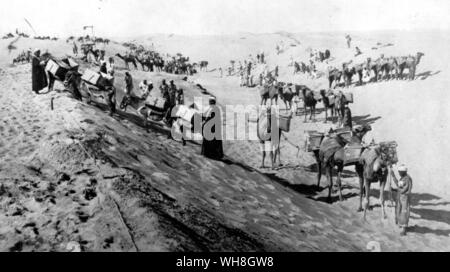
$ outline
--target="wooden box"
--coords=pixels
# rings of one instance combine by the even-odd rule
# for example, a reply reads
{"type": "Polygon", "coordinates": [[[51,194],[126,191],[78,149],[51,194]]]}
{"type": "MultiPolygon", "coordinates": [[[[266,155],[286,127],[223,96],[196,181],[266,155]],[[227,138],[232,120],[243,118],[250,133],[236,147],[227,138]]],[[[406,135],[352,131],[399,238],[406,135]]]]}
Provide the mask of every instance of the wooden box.
{"type": "Polygon", "coordinates": [[[91,84],[96,85],[97,85],[101,76],[100,75],[100,74],[94,71],[88,69],[88,70],[85,71],[82,76],[82,80],[83,80],[91,84]]]}
{"type": "Polygon", "coordinates": [[[361,145],[355,145],[353,146],[345,146],[344,149],[344,160],[345,164],[352,164],[357,162],[361,159],[360,158],[363,148],[361,145]]]}
{"type": "Polygon", "coordinates": [[[64,62],[52,59],[50,59],[47,63],[45,70],[49,72],[54,75],[57,79],[62,80],[66,79],[65,78],[65,76],[70,69],[70,67],[64,63],[64,62]]]}
{"type": "Polygon", "coordinates": [[[307,151],[310,152],[317,150],[321,149],[320,148],[321,143],[324,137],[324,133],[322,133],[315,131],[309,131],[307,132],[306,143],[307,151]]]}

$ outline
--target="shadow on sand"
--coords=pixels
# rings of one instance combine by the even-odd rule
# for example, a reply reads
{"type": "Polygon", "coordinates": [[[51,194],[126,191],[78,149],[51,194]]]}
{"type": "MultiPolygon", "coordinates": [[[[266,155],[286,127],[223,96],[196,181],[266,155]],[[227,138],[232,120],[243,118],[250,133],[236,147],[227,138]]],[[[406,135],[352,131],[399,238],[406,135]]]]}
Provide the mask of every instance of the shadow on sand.
{"type": "Polygon", "coordinates": [[[371,116],[369,113],[368,115],[356,116],[353,117],[353,122],[354,122],[358,125],[371,125],[373,124],[380,119],[382,118],[380,117],[371,117],[371,116]]]}
{"type": "MultiPolygon", "coordinates": [[[[444,236],[448,237],[450,234],[450,210],[441,210],[437,209],[421,208],[424,206],[432,207],[439,206],[450,206],[450,202],[445,201],[439,201],[443,198],[431,194],[425,193],[411,193],[411,212],[410,219],[419,219],[428,221],[432,221],[442,223],[449,225],[449,229],[432,229],[428,227],[418,225],[412,226],[409,228],[408,232],[423,234],[432,234],[440,236],[444,236]],[[440,202],[434,203],[425,203],[431,201],[438,201],[440,202]],[[416,207],[420,205],[420,208],[416,207]]],[[[371,197],[379,198],[380,193],[379,189],[371,189],[371,197]]],[[[389,192],[385,191],[384,194],[387,205],[390,201],[390,196],[389,192]]],[[[393,192],[393,199],[395,204],[396,192],[393,192]]]]}
{"type": "Polygon", "coordinates": [[[417,75],[416,74],[416,79],[425,80],[429,77],[435,76],[436,75],[442,72],[440,70],[435,72],[429,71],[428,71],[421,73],[417,75]]]}

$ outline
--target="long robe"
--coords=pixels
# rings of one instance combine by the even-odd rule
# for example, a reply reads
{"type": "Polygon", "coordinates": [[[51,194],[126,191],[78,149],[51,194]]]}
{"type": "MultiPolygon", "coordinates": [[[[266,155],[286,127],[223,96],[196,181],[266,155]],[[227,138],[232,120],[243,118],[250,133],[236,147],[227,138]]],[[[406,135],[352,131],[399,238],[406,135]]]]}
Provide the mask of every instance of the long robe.
{"type": "Polygon", "coordinates": [[[408,226],[410,214],[410,198],[412,187],[412,180],[410,176],[406,174],[406,176],[400,179],[400,180],[404,182],[404,186],[398,189],[396,205],[396,222],[397,222],[399,226],[406,227],[408,226]]]}
{"type": "Polygon", "coordinates": [[[41,61],[39,57],[33,56],[32,61],[32,89],[34,92],[38,92],[48,86],[47,76],[44,68],[40,63],[41,61]]]}
{"type": "MultiPolygon", "coordinates": [[[[217,139],[215,138],[211,140],[208,140],[204,138],[202,142],[202,144],[201,155],[213,159],[218,160],[222,159],[224,155],[223,148],[222,140],[221,138],[217,139]]],[[[204,133],[204,128],[206,123],[215,118],[215,116],[216,112],[211,109],[207,112],[205,122],[203,123],[202,130],[204,133]]],[[[211,130],[212,133],[215,133],[216,131],[217,130],[221,132],[221,128],[216,128],[214,124],[211,130]]],[[[219,123],[222,124],[222,121],[220,115],[219,118],[219,123]]],[[[213,106],[213,108],[217,108],[217,106],[213,106]]],[[[221,111],[216,111],[219,112],[221,111]]]]}

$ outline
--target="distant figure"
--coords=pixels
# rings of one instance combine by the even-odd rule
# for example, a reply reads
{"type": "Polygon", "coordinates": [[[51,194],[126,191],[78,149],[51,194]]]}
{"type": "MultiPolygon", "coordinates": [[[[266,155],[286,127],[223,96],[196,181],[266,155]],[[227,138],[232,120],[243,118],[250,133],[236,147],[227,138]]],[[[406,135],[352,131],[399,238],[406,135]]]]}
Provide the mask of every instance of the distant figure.
{"type": "Polygon", "coordinates": [[[223,76],[223,70],[220,66],[219,71],[219,72],[221,79],[223,76]]]}
{"type": "MultiPolygon", "coordinates": [[[[160,93],[163,95],[164,99],[166,95],[168,99],[168,95],[169,87],[167,84],[165,79],[163,79],[161,84],[159,88],[160,89],[160,93]]],[[[168,103],[168,100],[167,101],[168,103]]]]}
{"type": "Polygon", "coordinates": [[[133,84],[133,79],[129,72],[125,72],[125,94],[127,95],[131,95],[131,93],[134,87],[133,84]]]}
{"type": "Polygon", "coordinates": [[[397,225],[399,225],[402,230],[400,235],[405,237],[409,221],[410,211],[410,199],[412,188],[412,181],[411,177],[407,173],[407,168],[404,164],[398,167],[398,171],[400,176],[400,180],[398,180],[393,171],[391,166],[389,166],[389,172],[394,182],[398,188],[397,192],[396,207],[396,215],[395,220],[397,225]]]}
{"type": "Polygon", "coordinates": [[[348,103],[345,103],[344,114],[343,113],[342,127],[346,128],[350,128],[351,131],[352,129],[352,116],[350,108],[348,103]]]}
{"type": "Polygon", "coordinates": [[[265,62],[265,56],[263,51],[261,51],[260,55],[261,63],[264,64],[265,62]]]}
{"type": "Polygon", "coordinates": [[[351,43],[352,37],[351,39],[350,35],[347,34],[345,38],[346,38],[348,48],[350,49],[351,47],[351,43]]]}
{"type": "Polygon", "coordinates": [[[103,61],[101,62],[100,71],[102,73],[107,74],[107,65],[105,61],[103,61]]]}
{"type": "Polygon", "coordinates": [[[362,53],[360,49],[358,48],[360,47],[355,47],[356,52],[355,57],[361,55],[362,53]]]}
{"type": "Polygon", "coordinates": [[[73,42],[73,54],[77,56],[78,54],[78,48],[75,42],[73,42]]]}
{"type": "Polygon", "coordinates": [[[32,59],[32,89],[36,94],[40,93],[38,92],[48,86],[48,83],[45,69],[44,68],[45,62],[41,61],[40,54],[40,50],[37,48],[34,52],[32,59]]]}
{"type": "Polygon", "coordinates": [[[176,97],[176,104],[179,105],[184,105],[184,93],[183,88],[182,90],[181,88],[177,90],[176,97]]]}
{"type": "Polygon", "coordinates": [[[215,98],[210,98],[209,103],[209,107],[204,114],[204,121],[202,127],[203,140],[202,142],[201,155],[211,159],[217,160],[221,160],[224,155],[222,141],[222,124],[220,108],[216,106],[216,102],[215,98]]]}

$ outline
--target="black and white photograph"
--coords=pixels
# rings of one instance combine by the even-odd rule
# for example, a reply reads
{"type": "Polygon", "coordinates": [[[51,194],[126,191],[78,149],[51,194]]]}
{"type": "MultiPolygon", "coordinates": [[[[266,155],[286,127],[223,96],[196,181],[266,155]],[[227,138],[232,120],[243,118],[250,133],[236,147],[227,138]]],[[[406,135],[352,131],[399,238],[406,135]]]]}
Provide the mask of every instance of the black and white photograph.
{"type": "Polygon", "coordinates": [[[237,264],[241,267],[275,268],[277,260],[266,253],[302,252],[450,252],[450,179],[446,176],[450,162],[450,1],[444,0],[127,0],[0,0],[0,252],[121,252],[218,253],[216,259],[175,258],[169,266],[217,271],[237,264]],[[224,253],[253,253],[252,258],[224,259],[217,257],[224,253]]]}

